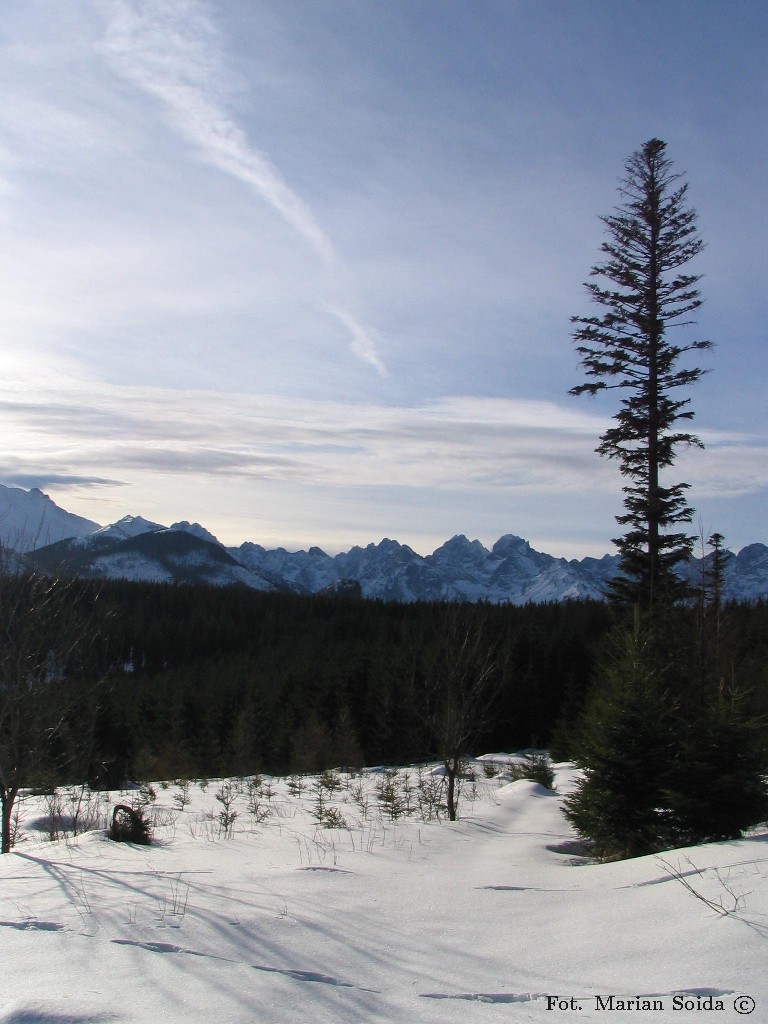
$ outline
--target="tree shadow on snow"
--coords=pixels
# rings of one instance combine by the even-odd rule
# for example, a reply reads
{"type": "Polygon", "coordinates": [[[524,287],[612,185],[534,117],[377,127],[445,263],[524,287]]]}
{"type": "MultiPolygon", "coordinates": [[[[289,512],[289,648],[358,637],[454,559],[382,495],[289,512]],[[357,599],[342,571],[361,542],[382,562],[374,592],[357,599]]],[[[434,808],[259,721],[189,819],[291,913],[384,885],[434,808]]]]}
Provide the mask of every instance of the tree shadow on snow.
{"type": "Polygon", "coordinates": [[[0,1024],[109,1024],[120,1019],[120,1015],[111,1012],[99,1013],[72,1014],[59,1012],[55,1010],[46,1010],[37,1006],[31,1006],[10,1011],[7,1015],[0,1015],[0,1024]]]}
{"type": "Polygon", "coordinates": [[[420,998],[470,1001],[488,1003],[520,1003],[531,1002],[548,998],[546,993],[458,993],[454,994],[442,993],[420,993],[420,998]]]}
{"type": "Polygon", "coordinates": [[[8,928],[20,931],[61,931],[65,930],[65,925],[58,923],[31,919],[19,922],[5,921],[0,921],[0,928],[8,928]]]}
{"type": "MultiPolygon", "coordinates": [[[[252,969],[263,972],[281,975],[302,982],[314,983],[375,993],[379,991],[361,987],[322,973],[295,969],[271,967],[263,965],[251,964],[252,969]]],[[[240,963],[240,961],[194,950],[168,943],[149,941],[140,941],[124,939],[112,939],[113,944],[142,948],[147,951],[165,954],[182,954],[233,963],[240,963]]]]}

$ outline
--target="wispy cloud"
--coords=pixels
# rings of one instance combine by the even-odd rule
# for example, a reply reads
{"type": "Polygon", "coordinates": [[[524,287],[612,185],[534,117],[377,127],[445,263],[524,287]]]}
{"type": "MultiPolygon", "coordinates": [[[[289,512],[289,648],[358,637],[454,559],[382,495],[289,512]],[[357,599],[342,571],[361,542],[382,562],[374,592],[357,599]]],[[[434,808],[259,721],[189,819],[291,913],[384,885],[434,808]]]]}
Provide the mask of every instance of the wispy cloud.
{"type": "Polygon", "coordinates": [[[28,489],[37,488],[41,489],[52,488],[68,489],[73,488],[90,488],[117,487],[126,486],[125,482],[106,478],[99,477],[52,473],[43,469],[37,472],[15,472],[13,468],[14,460],[9,460],[9,466],[0,459],[0,474],[5,485],[16,486],[28,489]]]}
{"type": "Polygon", "coordinates": [[[477,398],[449,399],[409,407],[327,402],[265,395],[257,396],[89,384],[51,385],[19,397],[11,384],[0,385],[0,419],[6,439],[6,469],[9,456],[37,460],[58,476],[126,472],[130,469],[160,470],[180,475],[193,472],[202,476],[237,475],[255,478],[288,479],[311,484],[452,488],[473,486],[549,491],[583,487],[583,476],[596,462],[592,455],[595,420],[543,403],[477,398]]]}
{"type": "MultiPolygon", "coordinates": [[[[116,72],[159,100],[169,127],[190,142],[202,159],[247,185],[311,246],[338,281],[339,259],[332,243],[311,208],[289,184],[269,156],[252,145],[240,125],[228,111],[222,95],[226,92],[224,64],[218,33],[206,7],[197,0],[167,0],[161,6],[149,0],[110,0],[107,5],[109,18],[103,51],[116,72]]],[[[330,309],[350,333],[350,351],[385,377],[387,370],[378,354],[371,330],[364,328],[353,315],[340,306],[330,309]]]]}
{"type": "MultiPolygon", "coordinates": [[[[410,406],[343,403],[264,395],[256,397],[208,390],[182,391],[73,382],[67,388],[49,383],[20,397],[11,383],[0,384],[0,421],[6,441],[6,459],[37,459],[49,474],[111,478],[138,470],[213,478],[228,476],[291,481],[312,485],[454,489],[541,494],[617,489],[615,468],[593,455],[596,441],[606,424],[601,416],[545,401],[458,396],[410,406]]],[[[706,493],[746,493],[768,485],[765,439],[713,434],[706,451],[679,460],[683,476],[706,493]]],[[[13,477],[17,480],[22,466],[16,464],[13,477]]]]}

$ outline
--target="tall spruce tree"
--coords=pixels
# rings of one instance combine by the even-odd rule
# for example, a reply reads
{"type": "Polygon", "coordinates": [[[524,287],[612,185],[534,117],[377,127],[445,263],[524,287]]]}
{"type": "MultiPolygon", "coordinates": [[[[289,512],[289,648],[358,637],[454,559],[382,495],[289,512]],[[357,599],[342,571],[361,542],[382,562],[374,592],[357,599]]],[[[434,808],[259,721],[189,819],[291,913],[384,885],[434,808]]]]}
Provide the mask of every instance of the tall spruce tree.
{"type": "MultiPolygon", "coordinates": [[[[614,598],[634,606],[634,625],[619,624],[600,660],[596,682],[578,728],[575,762],[583,772],[565,805],[566,816],[599,857],[632,856],[682,844],[736,836],[767,814],[765,730],[745,713],[737,689],[732,700],[711,677],[720,667],[703,622],[708,600],[702,591],[699,629],[695,628],[690,607],[670,607],[684,589],[675,568],[691,553],[694,538],[676,528],[693,518],[685,494],[688,484],[660,482],[681,445],[701,445],[697,437],[678,428],[693,416],[687,397],[677,397],[705,371],[679,367],[684,354],[711,347],[705,340],[673,345],[667,336],[671,328],[689,326],[689,317],[701,304],[696,277],[682,270],[703,248],[695,228],[695,212],[685,205],[687,187],[672,170],[662,141],[653,138],[627,160],[620,190],[624,205],[603,219],[608,235],[601,248],[606,259],[591,271],[602,283],[587,283],[591,297],[604,310],[600,316],[572,318],[575,340],[588,381],[571,390],[576,395],[616,388],[625,391],[614,425],[603,434],[597,453],[617,460],[628,483],[624,488],[624,514],[616,518],[628,530],[617,541],[622,573],[614,587],[614,598]]],[[[720,601],[723,567],[719,561],[712,586],[720,601]]]]}
{"type": "Polygon", "coordinates": [[[650,609],[658,599],[673,598],[680,592],[675,567],[690,554],[694,538],[669,528],[691,521],[692,511],[685,499],[686,483],[661,484],[661,472],[672,465],[679,445],[702,446],[697,436],[675,428],[679,421],[693,418],[688,399],[677,397],[679,390],[695,382],[705,370],[678,367],[683,354],[712,347],[707,340],[675,345],[668,338],[670,328],[690,325],[689,315],[703,303],[696,285],[700,278],[681,271],[704,247],[696,232],[696,211],[686,207],[687,186],[672,169],[663,140],[651,139],[627,160],[619,191],[624,203],[602,219],[608,236],[600,248],[605,257],[590,273],[602,281],[585,283],[592,300],[604,309],[603,315],[571,318],[577,326],[573,336],[588,380],[569,393],[594,395],[609,388],[626,391],[613,426],[602,435],[598,453],[619,462],[622,475],[630,481],[624,488],[626,512],[616,520],[628,530],[613,542],[619,547],[621,574],[614,587],[617,598],[650,609]]]}

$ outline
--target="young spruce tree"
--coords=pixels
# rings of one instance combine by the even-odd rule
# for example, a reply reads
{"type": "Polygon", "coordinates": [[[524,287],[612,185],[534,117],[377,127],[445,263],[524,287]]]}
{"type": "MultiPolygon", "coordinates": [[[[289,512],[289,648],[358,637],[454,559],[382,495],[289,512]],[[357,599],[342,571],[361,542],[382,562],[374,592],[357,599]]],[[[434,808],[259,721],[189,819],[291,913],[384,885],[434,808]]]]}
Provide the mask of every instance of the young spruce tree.
{"type": "Polygon", "coordinates": [[[659,665],[655,637],[637,609],[633,628],[616,625],[604,643],[600,675],[590,694],[577,737],[574,760],[582,770],[582,777],[564,803],[565,815],[598,859],[617,859],[642,855],[664,848],[670,841],[668,773],[676,753],[676,717],[680,709],[670,691],[665,666],[659,665]]]}

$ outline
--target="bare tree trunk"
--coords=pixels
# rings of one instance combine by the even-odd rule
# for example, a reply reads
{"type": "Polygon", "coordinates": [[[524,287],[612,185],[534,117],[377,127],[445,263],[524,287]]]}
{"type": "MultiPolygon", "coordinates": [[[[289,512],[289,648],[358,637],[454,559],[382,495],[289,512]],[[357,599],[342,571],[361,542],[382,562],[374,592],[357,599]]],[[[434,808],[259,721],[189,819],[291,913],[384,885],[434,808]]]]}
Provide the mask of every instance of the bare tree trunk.
{"type": "Polygon", "coordinates": [[[449,821],[457,821],[457,816],[456,784],[459,765],[457,759],[451,757],[444,762],[447,784],[447,808],[449,821]]]}
{"type": "Polygon", "coordinates": [[[417,711],[424,733],[423,745],[442,765],[445,772],[448,819],[457,820],[460,791],[459,774],[463,758],[470,754],[473,745],[494,717],[496,697],[503,677],[500,666],[503,638],[489,629],[487,614],[484,609],[448,606],[436,612],[431,633],[425,637],[425,655],[416,678],[420,678],[417,700],[417,711]]]}
{"type": "Polygon", "coordinates": [[[5,854],[10,852],[12,847],[12,829],[11,825],[13,810],[18,793],[18,787],[13,786],[9,788],[3,787],[0,790],[1,841],[0,839],[0,854],[5,854]]]}

